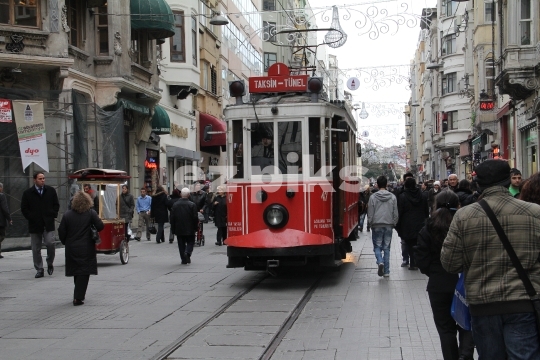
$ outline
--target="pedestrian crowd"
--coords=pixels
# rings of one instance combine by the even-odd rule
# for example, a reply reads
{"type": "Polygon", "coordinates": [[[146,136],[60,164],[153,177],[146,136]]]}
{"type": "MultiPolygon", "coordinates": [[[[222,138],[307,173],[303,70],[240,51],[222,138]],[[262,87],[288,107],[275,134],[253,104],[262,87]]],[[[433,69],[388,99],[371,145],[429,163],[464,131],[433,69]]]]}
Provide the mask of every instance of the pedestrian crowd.
{"type": "MultiPolygon", "coordinates": [[[[154,194],[150,194],[146,188],[140,188],[140,196],[135,198],[129,191],[127,184],[121,185],[121,192],[117,200],[120,218],[124,220],[125,237],[128,241],[132,238],[131,225],[135,212],[139,215],[137,231],[133,239],[140,242],[143,231],[150,242],[152,232],[156,235],[155,239],[158,244],[165,242],[165,223],[170,223],[169,243],[173,244],[175,236],[178,240],[181,264],[190,264],[197,232],[202,237],[203,223],[208,223],[212,217],[218,230],[215,245],[220,246],[224,245],[227,238],[227,220],[226,185],[218,186],[215,193],[211,193],[208,185],[195,182],[192,192],[187,186],[175,188],[170,196],[162,186],[158,186],[154,194]]],[[[74,278],[73,306],[83,305],[89,281],[90,275],[97,275],[97,234],[104,229],[104,223],[100,217],[100,199],[97,188],[93,188],[91,184],[84,183],[80,192],[78,186],[73,186],[67,210],[62,217],[58,230],[58,238],[65,247],[65,275],[74,278]]],[[[52,276],[54,272],[55,248],[55,221],[58,216],[60,205],[56,189],[45,184],[45,173],[38,171],[33,176],[34,185],[23,192],[21,203],[21,213],[28,222],[34,267],[36,271],[35,278],[44,278],[45,268],[42,256],[42,246],[45,245],[47,253],[45,262],[48,275],[52,276]]],[[[2,258],[1,245],[6,235],[6,227],[13,224],[2,182],[0,184],[0,259],[2,258]]]]}
{"type": "Polygon", "coordinates": [[[427,291],[435,324],[440,338],[442,355],[445,360],[461,360],[474,359],[475,346],[480,359],[493,360],[540,359],[539,325],[540,321],[540,300],[537,293],[540,289],[540,172],[523,181],[520,170],[510,167],[506,160],[487,160],[476,167],[472,181],[461,179],[455,173],[440,181],[426,181],[418,185],[412,173],[405,173],[402,184],[391,188],[385,176],[380,176],[373,186],[365,185],[359,197],[360,210],[359,231],[362,233],[367,216],[367,231],[372,233],[373,247],[379,276],[390,278],[390,246],[394,228],[401,240],[402,260],[401,267],[419,271],[428,276],[427,291]],[[457,322],[456,305],[460,277],[464,284],[465,304],[470,323],[457,322]]]}

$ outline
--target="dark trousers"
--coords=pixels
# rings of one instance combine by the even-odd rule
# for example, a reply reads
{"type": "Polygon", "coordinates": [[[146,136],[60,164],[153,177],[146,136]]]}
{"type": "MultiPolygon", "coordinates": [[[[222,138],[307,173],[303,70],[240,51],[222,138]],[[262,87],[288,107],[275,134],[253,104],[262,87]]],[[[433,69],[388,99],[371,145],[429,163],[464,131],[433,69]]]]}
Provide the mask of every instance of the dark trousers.
{"type": "Polygon", "coordinates": [[[80,300],[84,300],[88,285],[89,281],[90,275],[77,275],[75,276],[74,277],[74,282],[75,286],[74,291],[74,299],[80,300]]]}
{"type": "Polygon", "coordinates": [[[434,321],[439,335],[442,353],[444,360],[458,360],[460,355],[467,359],[473,359],[474,349],[474,343],[473,336],[471,331],[467,331],[458,326],[452,317],[450,312],[453,296],[453,292],[445,293],[428,292],[430,303],[432,309],[434,321]],[[458,340],[456,336],[459,332],[459,347],[458,340]]]}
{"type": "Polygon", "coordinates": [[[227,239],[227,226],[222,226],[224,227],[218,227],[217,230],[217,235],[216,239],[218,243],[221,243],[227,239]]]}
{"type": "Polygon", "coordinates": [[[130,236],[128,234],[129,222],[125,222],[125,226],[124,224],[125,230],[124,228],[125,232],[125,239],[128,240],[130,239],[130,236]]]}
{"type": "Polygon", "coordinates": [[[164,229],[164,223],[158,223],[156,238],[156,242],[158,243],[165,240],[164,229]]]}
{"type": "Polygon", "coordinates": [[[178,244],[180,255],[181,260],[183,261],[188,260],[184,257],[186,253],[190,255],[192,254],[194,246],[195,239],[195,235],[184,235],[180,236],[177,236],[178,244]]]}
{"type": "Polygon", "coordinates": [[[417,244],[417,238],[413,238],[415,239],[402,239],[401,243],[402,247],[402,253],[403,261],[408,262],[411,267],[416,267],[415,257],[414,252],[414,248],[417,244]]]}

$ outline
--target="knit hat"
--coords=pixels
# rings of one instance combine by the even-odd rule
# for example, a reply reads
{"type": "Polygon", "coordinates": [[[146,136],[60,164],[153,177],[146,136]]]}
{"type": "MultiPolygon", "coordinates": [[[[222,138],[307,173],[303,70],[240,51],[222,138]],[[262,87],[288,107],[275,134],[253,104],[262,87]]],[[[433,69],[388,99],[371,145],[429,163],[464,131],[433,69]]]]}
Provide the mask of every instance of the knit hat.
{"type": "Polygon", "coordinates": [[[477,166],[475,170],[476,174],[476,180],[479,186],[484,189],[489,187],[496,186],[508,186],[510,183],[510,167],[507,161],[492,159],[494,160],[487,160],[477,166]]]}
{"type": "Polygon", "coordinates": [[[440,181],[435,181],[433,184],[433,186],[437,186],[435,185],[440,186],[440,181]]]}

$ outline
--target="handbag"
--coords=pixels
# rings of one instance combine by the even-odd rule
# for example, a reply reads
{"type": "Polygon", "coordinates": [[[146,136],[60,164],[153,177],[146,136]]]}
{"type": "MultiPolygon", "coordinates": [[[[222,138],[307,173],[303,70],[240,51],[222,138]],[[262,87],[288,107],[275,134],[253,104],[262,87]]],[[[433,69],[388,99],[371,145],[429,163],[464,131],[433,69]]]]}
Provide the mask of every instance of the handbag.
{"type": "Polygon", "coordinates": [[[154,223],[154,221],[152,218],[151,223],[148,229],[148,230],[150,234],[155,234],[153,235],[157,234],[157,230],[154,223]]]}
{"type": "Polygon", "coordinates": [[[101,239],[99,233],[96,228],[93,224],[91,224],[90,229],[91,237],[92,241],[96,244],[100,244],[101,243],[101,239]]]}
{"type": "Polygon", "coordinates": [[[527,293],[531,300],[535,315],[538,332],[539,339],[540,341],[540,298],[538,294],[535,290],[528,276],[515,252],[506,235],[503,229],[490,206],[484,199],[483,199],[478,202],[483,208],[493,225],[511,260],[519,276],[525,287],[527,293]]]}
{"type": "Polygon", "coordinates": [[[466,300],[465,287],[465,277],[463,273],[461,273],[455,289],[451,307],[451,314],[454,319],[459,326],[465,330],[471,331],[471,317],[468,304],[466,300]]]}

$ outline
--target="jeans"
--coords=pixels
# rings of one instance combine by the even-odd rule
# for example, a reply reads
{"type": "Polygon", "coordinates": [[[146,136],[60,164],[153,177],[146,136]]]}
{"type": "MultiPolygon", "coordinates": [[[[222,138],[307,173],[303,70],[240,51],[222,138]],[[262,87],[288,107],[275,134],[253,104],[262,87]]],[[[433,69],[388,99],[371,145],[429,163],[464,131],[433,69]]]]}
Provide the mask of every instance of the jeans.
{"type": "Polygon", "coordinates": [[[53,264],[55,256],[55,243],[54,238],[55,234],[54,230],[49,232],[45,231],[42,233],[30,233],[31,241],[31,246],[33,257],[34,266],[36,270],[40,271],[44,271],[43,263],[42,254],[41,256],[42,243],[44,243],[47,249],[47,253],[46,262],[48,266],[54,265],[53,264]]]}
{"type": "Polygon", "coordinates": [[[384,274],[390,274],[390,248],[393,230],[392,225],[387,227],[378,227],[372,229],[372,240],[377,264],[384,263],[384,274]],[[384,251],[384,255],[380,254],[384,251]]]}
{"type": "Polygon", "coordinates": [[[487,316],[472,316],[471,319],[474,340],[476,344],[479,356],[479,360],[536,360],[540,359],[540,345],[538,339],[538,332],[534,313],[518,313],[516,314],[511,314],[487,316]]]}
{"type": "Polygon", "coordinates": [[[411,239],[402,239],[401,243],[402,247],[402,253],[403,261],[409,262],[410,266],[412,267],[416,267],[416,263],[414,253],[414,248],[417,244],[417,240],[418,239],[415,238],[411,239]]]}
{"type": "Polygon", "coordinates": [[[181,236],[177,236],[178,244],[180,255],[182,262],[186,261],[185,255],[186,253],[190,255],[192,254],[194,246],[195,239],[195,235],[183,235],[181,236]]]}
{"type": "Polygon", "coordinates": [[[359,216],[359,224],[358,226],[360,231],[362,231],[364,226],[364,223],[367,213],[364,213],[359,216]]]}
{"type": "Polygon", "coordinates": [[[165,238],[164,229],[164,223],[158,223],[156,238],[156,241],[157,243],[164,242],[165,238]]]}
{"type": "Polygon", "coordinates": [[[472,359],[474,352],[474,343],[473,336],[471,331],[467,331],[458,326],[451,315],[451,306],[454,294],[452,292],[446,293],[432,292],[428,292],[429,298],[434,320],[440,339],[442,354],[444,360],[454,360],[458,359],[460,355],[467,359],[472,359]],[[459,347],[458,345],[457,334],[459,334],[459,347]]]}

